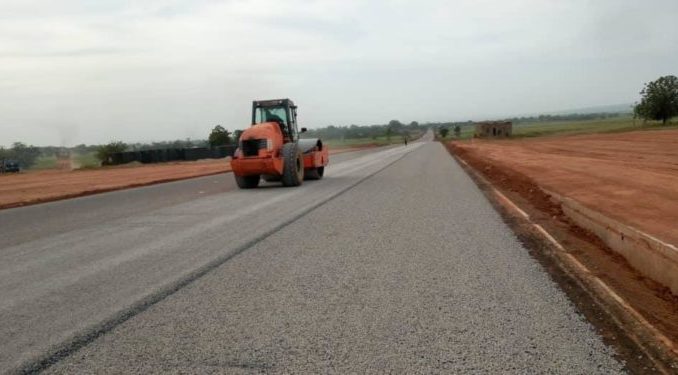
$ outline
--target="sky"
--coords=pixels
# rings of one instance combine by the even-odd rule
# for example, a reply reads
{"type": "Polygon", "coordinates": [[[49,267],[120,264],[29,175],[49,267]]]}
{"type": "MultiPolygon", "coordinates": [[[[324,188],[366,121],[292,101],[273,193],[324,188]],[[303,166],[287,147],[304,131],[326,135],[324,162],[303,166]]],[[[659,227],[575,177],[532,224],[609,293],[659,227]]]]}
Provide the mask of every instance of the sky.
{"type": "Polygon", "coordinates": [[[22,141],[29,144],[67,146],[115,141],[136,142],[204,138],[217,123],[231,130],[249,127],[252,100],[290,97],[299,107],[299,124],[310,128],[331,125],[382,124],[396,118],[402,122],[480,120],[636,101],[644,83],[664,75],[678,73],[678,0],[515,0],[322,1],[254,0],[249,1],[175,0],[115,1],[111,0],[0,0],[0,146],[22,141]]]}

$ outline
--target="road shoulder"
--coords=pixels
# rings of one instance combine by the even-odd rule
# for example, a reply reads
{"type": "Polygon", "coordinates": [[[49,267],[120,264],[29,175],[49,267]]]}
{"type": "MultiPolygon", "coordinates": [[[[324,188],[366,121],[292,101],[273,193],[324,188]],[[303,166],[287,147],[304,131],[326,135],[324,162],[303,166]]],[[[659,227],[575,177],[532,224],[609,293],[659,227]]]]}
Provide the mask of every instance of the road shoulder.
{"type": "Polygon", "coordinates": [[[678,359],[675,353],[675,341],[678,334],[678,301],[663,287],[641,275],[593,234],[577,226],[565,216],[556,201],[552,199],[532,180],[513,170],[505,168],[494,168],[489,162],[460,155],[448,144],[447,148],[451,155],[461,161],[462,165],[529,250],[532,256],[539,261],[577,306],[579,310],[596,328],[607,343],[615,348],[633,372],[648,372],[648,363],[654,363],[659,371],[671,373],[678,368],[678,359]],[[542,228],[541,232],[535,229],[535,225],[542,228]]]}

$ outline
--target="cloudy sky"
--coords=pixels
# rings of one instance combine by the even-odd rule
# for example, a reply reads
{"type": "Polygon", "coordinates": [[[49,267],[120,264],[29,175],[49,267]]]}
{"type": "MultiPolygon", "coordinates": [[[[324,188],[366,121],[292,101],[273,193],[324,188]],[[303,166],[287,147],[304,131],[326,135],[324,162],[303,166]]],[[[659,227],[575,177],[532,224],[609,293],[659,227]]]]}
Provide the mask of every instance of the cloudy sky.
{"type": "Polygon", "coordinates": [[[678,0],[518,0],[318,1],[254,0],[250,1],[180,0],[115,1],[111,0],[0,0],[0,146],[19,140],[38,145],[68,145],[106,142],[110,140],[139,141],[203,138],[216,123],[234,129],[248,126],[253,99],[289,97],[299,104],[300,124],[310,126],[384,123],[392,119],[406,121],[479,120],[511,115],[634,102],[643,83],[665,74],[678,74],[678,0]]]}

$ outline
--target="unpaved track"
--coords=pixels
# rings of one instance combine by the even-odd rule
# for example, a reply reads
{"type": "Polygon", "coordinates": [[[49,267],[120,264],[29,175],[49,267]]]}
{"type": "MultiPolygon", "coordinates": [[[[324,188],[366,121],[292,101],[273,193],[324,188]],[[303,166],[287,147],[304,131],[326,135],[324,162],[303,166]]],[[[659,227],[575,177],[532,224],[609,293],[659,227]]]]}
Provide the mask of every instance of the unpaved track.
{"type": "Polygon", "coordinates": [[[125,165],[96,169],[74,170],[48,170],[30,171],[25,173],[0,175],[0,208],[15,207],[76,197],[111,191],[160,183],[223,173],[231,170],[229,162],[224,159],[212,159],[190,162],[176,162],[131,166],[125,165]]]}
{"type": "Polygon", "coordinates": [[[71,351],[46,371],[59,373],[146,372],[375,372],[482,371],[608,373],[622,369],[602,342],[507,228],[479,190],[438,143],[423,143],[381,151],[331,165],[326,179],[294,189],[264,188],[253,191],[217,192],[167,206],[91,224],[0,249],[0,334],[4,339],[0,344],[0,364],[4,370],[79,332],[86,332],[107,318],[110,324],[98,338],[81,340],[82,349],[71,351]],[[204,264],[208,273],[190,274],[204,264]],[[145,298],[154,303],[147,306],[134,303],[145,298]],[[183,274],[187,283],[176,283],[183,274]]]}

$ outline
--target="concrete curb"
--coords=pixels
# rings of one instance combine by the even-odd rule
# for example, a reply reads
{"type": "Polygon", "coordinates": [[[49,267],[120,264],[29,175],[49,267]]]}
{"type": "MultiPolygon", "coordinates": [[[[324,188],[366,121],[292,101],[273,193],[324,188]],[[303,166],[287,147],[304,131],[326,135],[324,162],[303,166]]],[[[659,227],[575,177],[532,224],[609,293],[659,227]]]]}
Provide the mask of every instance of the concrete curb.
{"type": "Polygon", "coordinates": [[[662,241],[648,234],[610,218],[594,210],[588,208],[576,201],[553,192],[543,189],[548,194],[561,204],[564,213],[580,227],[588,229],[602,240],[613,250],[624,257],[630,264],[645,276],[669,288],[674,294],[678,295],[678,248],[674,245],[662,241]]]}

